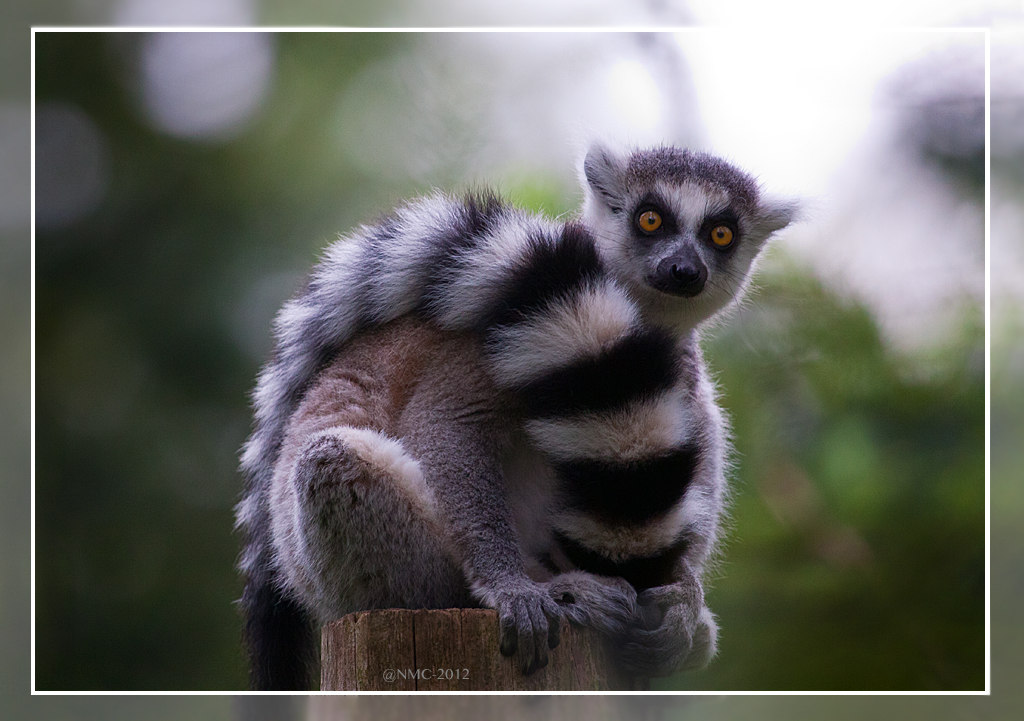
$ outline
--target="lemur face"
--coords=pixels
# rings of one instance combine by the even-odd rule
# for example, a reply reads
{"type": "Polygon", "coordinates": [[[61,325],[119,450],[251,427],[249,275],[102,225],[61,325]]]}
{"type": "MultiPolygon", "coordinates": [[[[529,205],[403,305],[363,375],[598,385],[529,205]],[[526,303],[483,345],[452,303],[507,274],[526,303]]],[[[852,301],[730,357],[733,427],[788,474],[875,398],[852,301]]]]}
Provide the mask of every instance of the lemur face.
{"type": "Polygon", "coordinates": [[[751,177],[723,161],[708,155],[667,147],[636,151],[622,158],[601,145],[592,148],[584,161],[587,196],[584,208],[585,222],[592,228],[609,263],[656,321],[693,326],[705,321],[740,295],[768,235],[789,223],[795,210],[792,205],[763,203],[756,183],[751,177]]]}

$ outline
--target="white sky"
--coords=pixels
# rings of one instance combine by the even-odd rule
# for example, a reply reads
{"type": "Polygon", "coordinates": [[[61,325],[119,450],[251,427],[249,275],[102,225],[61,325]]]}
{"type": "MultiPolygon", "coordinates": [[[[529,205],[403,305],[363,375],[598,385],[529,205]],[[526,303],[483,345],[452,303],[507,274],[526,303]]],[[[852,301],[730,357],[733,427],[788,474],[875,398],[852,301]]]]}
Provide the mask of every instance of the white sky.
{"type": "Polygon", "coordinates": [[[855,2],[822,2],[818,0],[785,0],[781,2],[764,2],[760,0],[688,0],[687,5],[696,24],[758,27],[814,25],[820,27],[920,27],[977,25],[992,14],[1007,14],[1024,11],[1024,3],[1020,0],[859,0],[855,2]]]}
{"type": "Polygon", "coordinates": [[[701,31],[679,33],[676,37],[691,66],[700,108],[712,150],[769,179],[777,190],[797,194],[819,194],[866,132],[872,115],[872,101],[879,82],[901,65],[934,49],[962,42],[983,47],[983,33],[855,31],[851,33],[815,32],[788,29],[776,31],[731,30],[724,34],[701,31]]]}

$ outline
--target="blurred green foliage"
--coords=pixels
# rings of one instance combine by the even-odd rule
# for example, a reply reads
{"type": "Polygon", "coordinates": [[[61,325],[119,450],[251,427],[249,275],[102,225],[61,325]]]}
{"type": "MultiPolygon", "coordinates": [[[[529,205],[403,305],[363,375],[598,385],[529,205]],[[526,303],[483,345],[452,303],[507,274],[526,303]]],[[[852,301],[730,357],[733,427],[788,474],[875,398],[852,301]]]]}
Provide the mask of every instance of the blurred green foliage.
{"type": "MultiPolygon", "coordinates": [[[[368,212],[351,201],[366,196],[367,179],[341,162],[325,162],[322,150],[329,142],[324,118],[351,72],[407,39],[398,35],[284,36],[278,47],[278,75],[274,102],[242,139],[225,145],[174,140],[151,130],[144,124],[123,73],[123,59],[134,51],[140,35],[40,34],[37,38],[37,103],[70,102],[87,112],[109,144],[113,167],[107,199],[99,210],[78,224],[37,234],[37,681],[39,689],[228,689],[245,687],[245,670],[239,646],[239,621],[233,602],[241,593],[233,564],[238,551],[231,510],[240,488],[236,456],[251,424],[246,400],[261,358],[270,350],[270,317],[327,240],[368,212]],[[285,273],[286,279],[271,302],[254,310],[249,294],[262,276],[285,273]],[[238,339],[239,314],[258,313],[264,347],[253,349],[238,339]]],[[[375,182],[374,205],[399,193],[375,182]]]]}
{"type": "Polygon", "coordinates": [[[704,673],[670,679],[659,688],[855,690],[984,688],[985,496],[983,326],[967,323],[930,362],[924,375],[920,363],[887,352],[870,315],[860,306],[838,300],[808,275],[791,270],[770,276],[763,291],[708,344],[709,360],[719,372],[723,404],[733,416],[738,462],[732,536],[709,602],[721,617],[721,654],[704,673]]]}
{"type": "MultiPolygon", "coordinates": [[[[240,689],[246,684],[234,599],[240,595],[231,509],[240,488],[236,454],[250,427],[247,393],[270,346],[270,318],[328,240],[423,187],[370,175],[336,152],[335,103],[350,79],[375,59],[412,48],[410,35],[286,35],[278,38],[275,83],[265,111],[236,140],[223,144],[175,140],[150,129],[141,116],[124,69],[139,37],[43,33],[37,37],[37,102],[73,102],[95,122],[109,146],[112,167],[108,194],[98,211],[72,226],[37,233],[36,668],[38,689],[240,689]]],[[[706,672],[659,681],[657,688],[756,689],[981,689],[984,681],[984,409],[981,311],[966,312],[964,326],[928,359],[902,357],[887,349],[869,312],[829,293],[806,272],[783,266],[763,279],[764,290],[709,338],[708,353],[736,431],[737,469],[731,533],[709,601],[723,626],[720,656],[706,672]]],[[[517,202],[555,214],[567,211],[573,192],[537,168],[505,182],[517,202]]]]}

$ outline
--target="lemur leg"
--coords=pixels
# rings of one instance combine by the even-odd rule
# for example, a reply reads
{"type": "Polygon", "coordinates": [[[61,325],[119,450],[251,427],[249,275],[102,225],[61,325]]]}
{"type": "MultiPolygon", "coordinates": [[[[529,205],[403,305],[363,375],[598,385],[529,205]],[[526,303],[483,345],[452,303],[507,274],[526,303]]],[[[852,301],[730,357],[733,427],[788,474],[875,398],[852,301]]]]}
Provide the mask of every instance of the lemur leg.
{"type": "Polygon", "coordinates": [[[359,337],[323,372],[288,425],[272,492],[275,550],[288,590],[325,620],[352,610],[398,606],[412,607],[489,606],[499,611],[502,652],[509,656],[519,649],[522,668],[526,673],[547,663],[547,648],[557,643],[559,609],[542,585],[529,580],[514,530],[499,459],[503,445],[503,412],[492,384],[481,367],[479,340],[442,332],[424,323],[406,319],[359,337]]]}
{"type": "Polygon", "coordinates": [[[300,581],[320,604],[318,611],[324,618],[335,618],[351,610],[388,607],[437,608],[472,605],[460,567],[452,557],[436,521],[433,496],[423,480],[418,464],[405,452],[400,443],[373,429],[339,426],[316,433],[308,439],[294,467],[292,483],[296,497],[298,550],[305,558],[297,567],[305,570],[309,577],[300,581]]]}
{"type": "Polygon", "coordinates": [[[394,422],[421,380],[429,332],[415,323],[401,322],[359,336],[321,372],[287,425],[270,496],[274,553],[285,588],[323,622],[355,610],[395,607],[444,607],[474,605],[461,566],[435,516],[434,496],[424,481],[420,466],[398,438],[394,422]]]}

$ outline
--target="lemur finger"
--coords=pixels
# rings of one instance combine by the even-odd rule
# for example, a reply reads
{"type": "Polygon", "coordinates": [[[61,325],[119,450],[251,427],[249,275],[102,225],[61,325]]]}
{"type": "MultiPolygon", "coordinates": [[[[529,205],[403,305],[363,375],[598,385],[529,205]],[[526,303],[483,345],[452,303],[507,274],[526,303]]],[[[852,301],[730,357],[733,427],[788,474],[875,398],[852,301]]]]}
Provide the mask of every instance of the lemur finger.
{"type": "Polygon", "coordinates": [[[703,623],[698,625],[691,642],[691,649],[686,661],[683,666],[683,670],[689,670],[703,668],[716,653],[717,628],[703,623]]]}
{"type": "Polygon", "coordinates": [[[663,586],[646,589],[637,596],[637,603],[642,606],[656,605],[664,609],[669,607],[683,604],[693,607],[702,607],[704,602],[703,593],[699,583],[691,579],[663,586]]]}
{"type": "Polygon", "coordinates": [[[638,605],[643,606],[651,606],[655,605],[665,607],[678,604],[685,601],[685,597],[681,590],[674,583],[673,585],[651,588],[645,590],[638,594],[637,601],[638,605]]]}
{"type": "Polygon", "coordinates": [[[513,603],[516,631],[518,635],[518,651],[520,655],[522,672],[527,676],[536,669],[537,657],[536,646],[541,645],[536,642],[534,630],[526,601],[517,598],[513,603]]]}
{"type": "Polygon", "coordinates": [[[506,608],[499,611],[500,652],[503,656],[510,657],[516,653],[518,646],[518,631],[510,608],[506,608]]]}
{"type": "Polygon", "coordinates": [[[530,625],[532,629],[532,641],[534,645],[534,663],[532,670],[533,672],[548,665],[548,647],[546,641],[550,641],[550,626],[546,615],[538,599],[530,599],[527,603],[527,611],[530,617],[530,625]]]}

